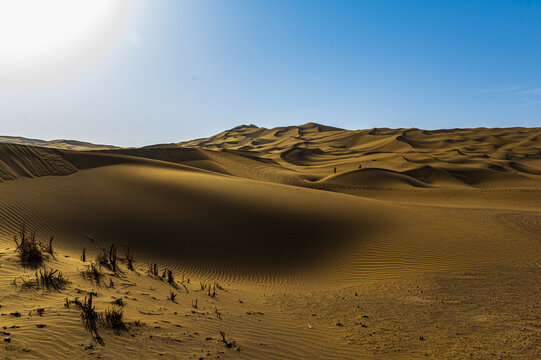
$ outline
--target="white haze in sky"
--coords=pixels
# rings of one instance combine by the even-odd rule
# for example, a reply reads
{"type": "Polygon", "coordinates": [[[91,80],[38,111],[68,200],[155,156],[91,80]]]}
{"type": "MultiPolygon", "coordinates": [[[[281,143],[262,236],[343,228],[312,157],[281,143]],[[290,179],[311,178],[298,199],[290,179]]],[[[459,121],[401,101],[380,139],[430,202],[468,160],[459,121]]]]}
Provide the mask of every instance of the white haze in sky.
{"type": "Polygon", "coordinates": [[[95,58],[100,52],[105,50],[110,40],[121,27],[125,16],[130,13],[131,1],[127,0],[0,0],[0,89],[12,91],[29,86],[33,86],[44,80],[57,78],[81,66],[95,58]]]}

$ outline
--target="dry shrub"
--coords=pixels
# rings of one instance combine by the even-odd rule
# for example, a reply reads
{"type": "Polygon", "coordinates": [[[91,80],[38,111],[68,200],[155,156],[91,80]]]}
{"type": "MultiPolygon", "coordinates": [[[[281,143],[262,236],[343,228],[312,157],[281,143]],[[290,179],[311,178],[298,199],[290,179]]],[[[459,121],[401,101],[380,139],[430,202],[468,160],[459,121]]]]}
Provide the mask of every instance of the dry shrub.
{"type": "Polygon", "coordinates": [[[168,283],[173,284],[175,283],[173,273],[172,271],[168,269],[167,272],[167,279],[168,283]]]}
{"type": "Polygon", "coordinates": [[[123,309],[116,309],[106,309],[104,313],[103,321],[105,326],[114,330],[117,334],[123,331],[127,330],[126,326],[123,320],[123,309]]]}
{"type": "Polygon", "coordinates": [[[89,280],[94,282],[99,286],[104,275],[101,271],[100,265],[101,264],[92,262],[89,267],[85,270],[81,271],[81,275],[85,280],[89,280]]]}
{"type": "Polygon", "coordinates": [[[109,266],[109,263],[107,251],[104,249],[102,249],[98,254],[96,258],[96,262],[101,265],[107,267],[109,266]]]}
{"type": "Polygon", "coordinates": [[[115,273],[119,270],[118,267],[118,260],[116,247],[113,243],[108,251],[104,249],[103,249],[99,252],[97,257],[96,260],[99,264],[109,269],[115,273]]]}
{"type": "Polygon", "coordinates": [[[170,293],[168,297],[168,301],[169,300],[173,302],[177,302],[176,301],[177,294],[172,291],[170,291],[170,293]]]}
{"type": "Polygon", "coordinates": [[[26,266],[38,267],[44,261],[44,252],[54,257],[53,242],[55,236],[51,236],[47,245],[44,245],[36,240],[35,232],[31,232],[28,236],[26,225],[22,224],[19,232],[19,236],[15,235],[14,240],[16,244],[16,250],[19,254],[22,263],[26,266]]]}
{"type": "Polygon", "coordinates": [[[65,288],[69,282],[63,275],[59,270],[45,269],[40,269],[36,274],[36,283],[38,283],[40,287],[44,289],[51,290],[59,291],[65,288]]]}
{"type": "Polygon", "coordinates": [[[68,310],[70,309],[70,305],[72,304],[82,309],[83,304],[79,301],[78,297],[77,296],[74,300],[70,300],[69,297],[66,297],[65,300],[64,305],[68,310]]]}
{"type": "Polygon", "coordinates": [[[156,276],[159,276],[157,264],[155,263],[151,264],[148,264],[148,270],[149,274],[156,276]]]}
{"type": "Polygon", "coordinates": [[[109,252],[109,263],[113,272],[116,273],[118,269],[117,264],[117,252],[116,248],[114,244],[112,244],[110,249],[109,252]]]}
{"type": "Polygon", "coordinates": [[[11,284],[15,286],[19,286],[23,289],[38,289],[59,291],[64,289],[69,283],[69,282],[60,271],[56,270],[48,269],[41,269],[35,273],[35,278],[31,279],[26,279],[23,277],[19,277],[13,280],[11,284]]]}
{"type": "Polygon", "coordinates": [[[226,338],[225,333],[224,331],[220,330],[220,334],[222,338],[222,340],[221,340],[227,348],[234,348],[236,347],[240,352],[240,349],[236,343],[237,342],[232,341],[228,341],[226,338]]]}
{"type": "Polygon", "coordinates": [[[48,246],[44,247],[44,251],[54,257],[53,244],[54,236],[51,236],[49,240],[48,246]]]}
{"type": "Polygon", "coordinates": [[[129,247],[128,246],[125,257],[128,270],[134,271],[133,263],[135,262],[134,259],[133,253],[131,251],[129,247]]]}
{"type": "Polygon", "coordinates": [[[81,315],[85,329],[91,332],[97,332],[97,327],[98,315],[95,310],[95,306],[92,303],[93,296],[91,292],[88,298],[86,296],[83,303],[81,303],[81,308],[82,312],[81,315]]]}
{"type": "Polygon", "coordinates": [[[20,244],[17,240],[17,236],[14,236],[14,240],[17,246],[16,249],[19,253],[20,258],[23,264],[36,265],[40,265],[43,261],[43,255],[41,250],[40,245],[35,239],[35,233],[31,232],[30,236],[27,236],[26,224],[23,224],[19,232],[20,244]]]}
{"type": "Polygon", "coordinates": [[[118,298],[116,299],[112,302],[114,306],[115,305],[116,305],[120,307],[124,307],[126,305],[123,300],[122,298],[118,298]]]}

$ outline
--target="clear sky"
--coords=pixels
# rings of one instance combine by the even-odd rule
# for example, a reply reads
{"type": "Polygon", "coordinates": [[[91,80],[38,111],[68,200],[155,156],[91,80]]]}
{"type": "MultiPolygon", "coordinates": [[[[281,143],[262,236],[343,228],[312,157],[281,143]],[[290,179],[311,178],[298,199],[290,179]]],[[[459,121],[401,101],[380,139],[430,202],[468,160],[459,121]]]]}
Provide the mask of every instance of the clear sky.
{"type": "Polygon", "coordinates": [[[105,9],[77,9],[72,5],[92,7],[95,0],[62,0],[48,0],[49,7],[37,10],[31,6],[20,8],[12,4],[37,0],[0,0],[0,45],[0,134],[49,139],[65,138],[128,146],[173,142],[211,135],[240,124],[253,124],[268,127],[316,122],[351,129],[379,127],[412,127],[425,128],[541,126],[541,1],[497,1],[425,1],[403,0],[388,1],[248,0],[109,0],[105,9]]]}

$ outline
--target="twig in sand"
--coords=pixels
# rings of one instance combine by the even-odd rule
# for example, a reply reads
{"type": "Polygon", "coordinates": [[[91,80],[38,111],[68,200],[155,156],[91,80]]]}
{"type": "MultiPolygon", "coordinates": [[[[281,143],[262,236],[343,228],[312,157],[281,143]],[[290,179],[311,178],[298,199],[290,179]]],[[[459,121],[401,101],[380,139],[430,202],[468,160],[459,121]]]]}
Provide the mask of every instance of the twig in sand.
{"type": "Polygon", "coordinates": [[[222,338],[222,340],[221,340],[225,345],[226,347],[230,349],[236,347],[239,352],[240,350],[240,349],[237,344],[233,341],[229,341],[226,339],[225,332],[221,330],[220,329],[220,334],[222,338]]]}
{"type": "Polygon", "coordinates": [[[133,262],[134,264],[134,257],[129,247],[128,246],[125,257],[127,265],[128,270],[134,271],[133,262]]]}
{"type": "Polygon", "coordinates": [[[170,293],[168,297],[168,301],[169,300],[173,302],[176,302],[176,300],[175,300],[177,296],[177,294],[172,291],[170,291],[170,293]]]}

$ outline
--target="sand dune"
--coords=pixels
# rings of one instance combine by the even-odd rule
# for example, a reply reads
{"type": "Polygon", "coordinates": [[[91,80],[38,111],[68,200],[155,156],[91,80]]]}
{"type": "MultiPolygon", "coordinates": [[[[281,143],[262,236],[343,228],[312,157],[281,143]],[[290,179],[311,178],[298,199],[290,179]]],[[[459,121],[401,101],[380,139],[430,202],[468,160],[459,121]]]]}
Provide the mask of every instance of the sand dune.
{"type": "Polygon", "coordinates": [[[109,145],[103,145],[80,141],[60,139],[47,141],[48,140],[33,139],[21,137],[7,136],[0,136],[0,143],[14,144],[21,145],[26,145],[40,147],[74,150],[99,150],[116,148],[115,146],[109,145]]]}
{"type": "Polygon", "coordinates": [[[72,163],[78,168],[98,167],[113,162],[133,162],[135,158],[144,158],[185,165],[213,172],[256,180],[309,187],[318,182],[340,185],[364,187],[369,186],[408,187],[461,187],[488,188],[506,186],[535,187],[540,178],[541,170],[541,128],[482,129],[428,130],[410,129],[379,129],[351,131],[310,123],[301,126],[269,129],[253,126],[240,126],[206,139],[200,139],[177,144],[158,145],[137,149],[116,149],[91,152],[104,157],[89,165],[90,155],[81,161],[73,158],[86,152],[55,151],[32,147],[24,148],[3,145],[2,150],[6,159],[27,158],[30,152],[39,164],[28,163],[29,169],[10,169],[14,164],[7,164],[0,170],[12,179],[16,174],[37,176],[53,174],[55,170],[72,172],[73,168],[60,170],[63,165],[53,163],[65,161],[72,163]],[[359,168],[372,170],[366,173],[353,171],[359,168]],[[334,177],[335,166],[338,173],[334,177]]]}
{"type": "Polygon", "coordinates": [[[284,359],[315,358],[465,358],[472,352],[476,358],[539,358],[541,260],[541,128],[423,130],[415,129],[378,129],[351,131],[311,123],[267,130],[253,125],[237,127],[208,138],[181,143],[127,149],[95,148],[90,144],[75,149],[56,143],[53,148],[23,144],[0,144],[0,233],[1,305],[5,342],[0,352],[4,358],[43,358],[45,353],[58,358],[140,358],[246,358],[284,359]],[[20,264],[13,239],[23,223],[44,241],[54,234],[55,256],[47,258],[44,266],[61,270],[72,283],[60,292],[20,288],[36,271],[20,264]],[[65,297],[82,299],[94,290],[97,310],[104,311],[119,297],[127,303],[123,308],[129,329],[119,335],[105,326],[99,329],[104,345],[97,343],[81,325],[80,310],[64,308],[65,297]],[[103,283],[96,285],[80,277],[99,251],[115,243],[122,258],[128,247],[136,257],[134,272],[122,261],[118,274],[103,267],[103,283]],[[160,277],[165,268],[172,270],[177,281],[170,283],[160,277]],[[221,341],[220,330],[237,343],[229,348],[221,341]],[[159,276],[148,274],[149,264],[158,263],[159,276]],[[179,295],[176,302],[166,299],[171,291],[179,295]],[[212,297],[205,284],[211,284],[218,295],[212,297]],[[80,260],[84,247],[89,257],[84,261],[80,260]]]}
{"type": "MultiPolygon", "coordinates": [[[[212,149],[221,149],[249,151],[254,155],[272,159],[285,168],[317,176],[327,177],[336,166],[338,173],[348,172],[359,167],[386,170],[380,172],[383,182],[388,184],[389,172],[398,172],[414,179],[407,184],[418,187],[419,181],[425,186],[438,187],[463,186],[485,187],[498,186],[536,186],[539,169],[537,162],[541,156],[540,128],[527,129],[521,128],[499,129],[462,129],[429,131],[416,129],[379,129],[352,131],[333,128],[310,123],[296,127],[266,129],[253,126],[238,127],[206,139],[194,140],[178,144],[183,146],[212,149]],[[535,164],[532,168],[527,163],[535,164]]],[[[365,176],[347,185],[368,186],[379,186],[379,177],[365,176]]],[[[404,176],[397,176],[396,186],[402,184],[404,176]]]]}

